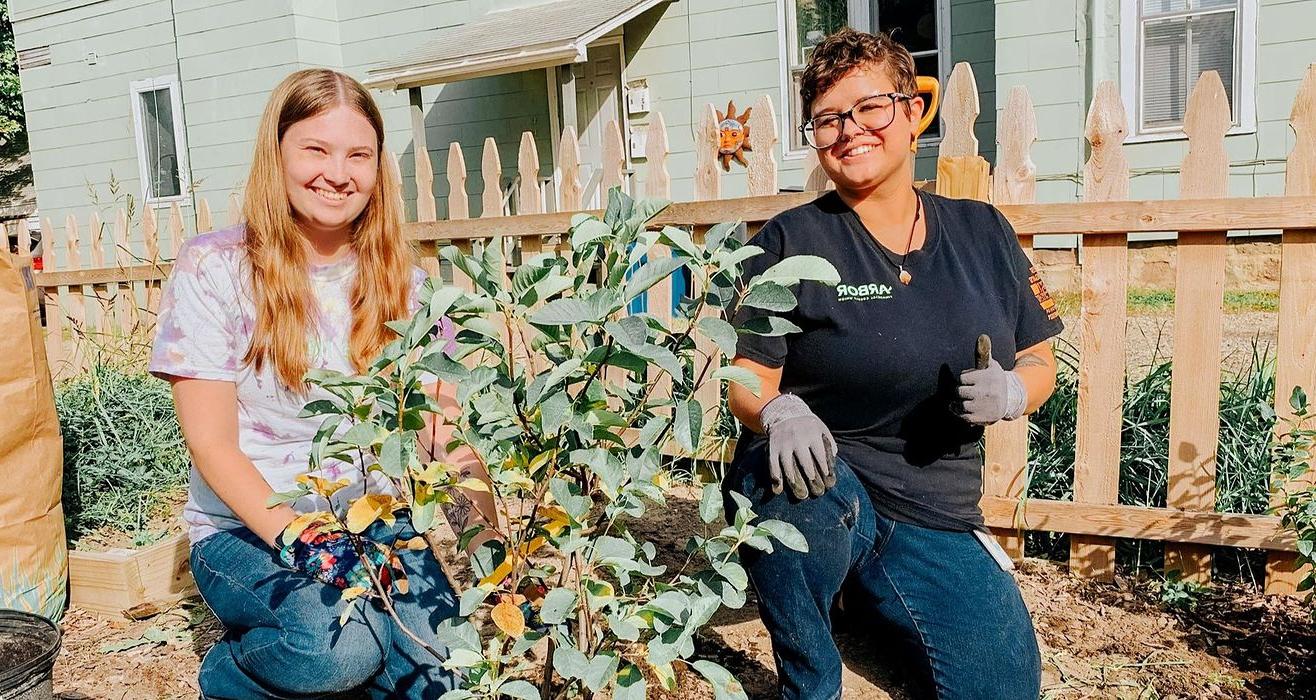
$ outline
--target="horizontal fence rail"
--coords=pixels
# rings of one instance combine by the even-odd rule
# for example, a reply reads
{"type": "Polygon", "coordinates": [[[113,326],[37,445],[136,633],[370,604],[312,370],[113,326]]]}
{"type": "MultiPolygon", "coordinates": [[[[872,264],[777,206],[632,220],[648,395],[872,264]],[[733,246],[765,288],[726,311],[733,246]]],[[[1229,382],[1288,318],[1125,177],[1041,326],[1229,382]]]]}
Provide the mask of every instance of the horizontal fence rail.
{"type": "MultiPolygon", "coordinates": [[[[972,128],[978,116],[977,90],[967,63],[955,66],[942,104],[947,133],[940,147],[936,182],[923,185],[943,195],[992,201],[1009,220],[1029,254],[1036,234],[1077,234],[1084,251],[1079,317],[1078,419],[1072,502],[1026,498],[1029,424],[1022,419],[987,429],[982,507],[986,522],[1014,558],[1022,556],[1024,531],[1061,532],[1071,535],[1070,568],[1079,576],[1112,577],[1116,537],[1166,542],[1166,565],[1199,582],[1211,577],[1213,546],[1267,550],[1266,591],[1291,594],[1300,580],[1293,536],[1281,528],[1278,516],[1216,512],[1215,474],[1219,435],[1219,382],[1200,379],[1219,377],[1226,231],[1281,230],[1281,270],[1275,407],[1283,439],[1294,385],[1316,394],[1316,242],[1316,65],[1309,68],[1296,96],[1290,123],[1297,137],[1288,161],[1284,196],[1229,198],[1224,136],[1232,119],[1216,73],[1204,73],[1190,98],[1184,129],[1189,138],[1177,200],[1129,201],[1129,174],[1123,143],[1128,129],[1116,85],[1103,82],[1087,114],[1086,133],[1092,153],[1084,169],[1084,202],[1036,203],[1035,167],[1028,154],[1038,134],[1031,99],[1023,88],[1013,88],[997,123],[996,169],[980,156],[972,128]],[[1167,508],[1148,508],[1117,504],[1126,355],[1128,233],[1178,232],[1167,508]]],[[[494,139],[485,140],[479,162],[485,190],[469,195],[464,150],[455,142],[439,153],[446,157],[447,219],[439,219],[433,168],[420,119],[413,134],[417,221],[404,224],[405,235],[416,242],[426,272],[468,289],[472,282],[437,259],[438,249],[449,244],[471,251],[498,241],[508,258],[557,253],[572,216],[612,186],[629,188],[619,125],[608,124],[597,178],[583,179],[578,139],[570,126],[561,133],[549,189],[531,133],[519,140],[515,177],[506,178],[494,139]]],[[[90,366],[96,343],[135,334],[148,343],[161,288],[186,233],[180,210],[173,205],[162,230],[150,208],[133,220],[119,212],[109,224],[94,216],[84,226],[70,216],[61,229],[42,221],[46,270],[35,275],[45,304],[47,348],[55,378],[73,377],[90,366]]],[[[765,96],[754,105],[748,196],[722,199],[716,151],[718,122],[712,104],[699,113],[694,201],[673,203],[656,217],[654,225],[688,227],[697,240],[712,224],[743,221],[752,235],[770,217],[811,200],[830,185],[815,156],[806,161],[805,192],[779,193],[775,147],[778,137],[772,102],[765,96]]],[[[670,199],[667,134],[661,113],[650,115],[642,196],[670,199]]],[[[671,278],[655,286],[639,307],[668,320],[685,283],[671,278]]],[[[726,460],[734,441],[708,436],[697,457],[726,460]]],[[[721,411],[721,399],[715,385],[698,398],[708,414],[721,411]]],[[[213,229],[208,202],[197,200],[196,231],[213,229]]],[[[241,205],[235,194],[228,203],[230,223],[235,223],[241,205]]]]}

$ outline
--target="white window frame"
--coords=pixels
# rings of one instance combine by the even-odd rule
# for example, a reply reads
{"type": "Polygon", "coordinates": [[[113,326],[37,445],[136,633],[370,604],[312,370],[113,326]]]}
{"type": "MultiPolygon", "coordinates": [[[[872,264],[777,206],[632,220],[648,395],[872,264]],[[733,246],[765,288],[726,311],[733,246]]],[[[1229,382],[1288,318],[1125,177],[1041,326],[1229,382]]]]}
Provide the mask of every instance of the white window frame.
{"type": "MultiPolygon", "coordinates": [[[[799,44],[794,35],[797,27],[795,15],[795,0],[780,0],[778,10],[779,61],[782,67],[779,99],[781,104],[780,129],[784,137],[780,139],[783,160],[795,160],[804,158],[810,150],[807,146],[797,148],[793,145],[798,123],[793,121],[792,106],[795,99],[792,73],[796,67],[792,63],[795,53],[792,49],[799,44]]],[[[950,70],[950,47],[951,41],[950,0],[933,0],[936,16],[938,40],[936,49],[919,52],[914,57],[929,55],[935,51],[938,57],[938,69],[941,75],[935,76],[944,90],[950,70]]],[[[852,26],[863,25],[866,31],[873,31],[879,21],[874,15],[876,8],[870,0],[851,0],[848,9],[849,22],[852,26]]],[[[938,145],[941,139],[940,135],[919,137],[919,147],[938,145]]],[[[944,125],[938,113],[939,131],[944,132],[944,125]]]]}
{"type": "Polygon", "coordinates": [[[176,202],[182,205],[191,205],[190,172],[180,86],[177,74],[172,74],[155,78],[132,81],[130,85],[130,95],[143,202],[148,205],[168,204],[176,202]],[[170,95],[171,113],[174,123],[174,137],[178,163],[180,194],[175,196],[156,197],[151,190],[152,185],[144,135],[144,121],[142,111],[141,94],[160,89],[167,89],[170,95]]]}
{"type": "MultiPolygon", "coordinates": [[[[1120,73],[1121,95],[1129,115],[1129,132],[1125,142],[1132,143],[1179,140],[1188,138],[1181,127],[1165,127],[1145,130],[1141,128],[1142,120],[1141,85],[1139,79],[1143,53],[1141,38],[1141,0],[1121,0],[1120,31],[1120,73]]],[[[1257,0],[1237,0],[1235,32],[1234,89],[1234,125],[1228,130],[1227,135],[1256,133],[1257,0]]],[[[1205,14],[1230,10],[1215,9],[1202,11],[1187,11],[1166,16],[1205,14]]]]}

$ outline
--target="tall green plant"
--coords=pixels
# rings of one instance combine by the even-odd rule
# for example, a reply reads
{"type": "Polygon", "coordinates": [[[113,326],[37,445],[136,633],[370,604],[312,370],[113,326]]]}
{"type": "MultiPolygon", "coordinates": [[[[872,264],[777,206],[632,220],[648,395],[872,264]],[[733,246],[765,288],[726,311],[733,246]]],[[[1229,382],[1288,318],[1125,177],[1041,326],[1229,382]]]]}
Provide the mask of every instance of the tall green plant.
{"type": "MultiPolygon", "coordinates": [[[[1281,518],[1281,525],[1295,534],[1299,568],[1305,568],[1305,574],[1298,584],[1298,591],[1309,591],[1306,599],[1310,605],[1315,599],[1312,592],[1316,584],[1316,518],[1316,482],[1312,478],[1313,448],[1316,444],[1316,419],[1313,415],[1308,397],[1303,388],[1294,386],[1289,401],[1293,414],[1285,420],[1285,431],[1281,439],[1275,443],[1272,453],[1276,479],[1281,497],[1276,509],[1281,518]]],[[[1316,607],[1312,611],[1316,617],[1316,607]]]]}
{"type": "MultiPolygon", "coordinates": [[[[448,451],[469,446],[488,469],[501,521],[497,540],[469,558],[476,584],[461,594],[459,616],[439,629],[449,653],[445,664],[461,673],[462,687],[444,698],[566,697],[606,691],[616,698],[644,698],[649,678],[675,691],[680,666],[686,663],[709,682],[718,698],[746,697],[731,673],[709,660],[693,660],[696,634],[721,606],[743,606],[749,578],[736,557],[741,547],[806,549],[802,534],[784,521],[755,522],[748,499],[733,493],[739,511],[731,525],[723,526],[722,496],[717,485],[705,486],[698,510],[703,524],[689,536],[686,561],[673,569],[655,562],[656,545],[637,538],[626,525],[665,501],[671,463],[663,448],[673,444],[692,454],[708,430],[695,391],[708,382],[738,382],[758,392],[756,375],[722,363],[704,349],[706,341],[728,356],[734,353],[738,332],[773,336],[799,330],[780,317],[762,318],[736,330],[727,320],[741,304],[782,312],[797,304],[791,288],[805,280],[836,284],[834,267],[817,257],[789,257],[741,287],[741,265],[762,250],[736,241],[734,223],[713,226],[699,243],[683,228],[649,228],[666,201],[634,201],[613,189],[603,219],[584,214],[573,216],[564,254],[532,257],[507,274],[500,239],[474,256],[449,245],[439,255],[475,283],[473,292],[429,282],[416,317],[392,325],[400,336],[363,377],[316,371],[309,379],[335,397],[307,405],[305,415],[327,417],[310,455],[315,471],[338,461],[387,476],[399,495],[359,498],[335,516],[356,534],[397,510],[408,509],[418,530],[429,529],[454,485],[475,486],[446,461],[427,461],[417,449],[416,433],[439,407],[421,388],[430,375],[455,385],[461,410],[448,451]],[[676,321],[624,313],[632,300],[682,269],[698,291],[680,302],[676,321]],[[527,652],[539,643],[547,644],[547,670],[536,674],[527,652]],[[432,332],[445,315],[458,329],[452,345],[432,332]],[[647,257],[661,242],[672,256],[647,257]],[[493,626],[476,627],[486,613],[493,626]]],[[[335,487],[325,479],[307,478],[299,490],[275,497],[279,502],[335,487]]],[[[460,535],[463,545],[481,530],[477,526],[460,535]]],[[[347,591],[349,607],[363,591],[347,591]]]]}

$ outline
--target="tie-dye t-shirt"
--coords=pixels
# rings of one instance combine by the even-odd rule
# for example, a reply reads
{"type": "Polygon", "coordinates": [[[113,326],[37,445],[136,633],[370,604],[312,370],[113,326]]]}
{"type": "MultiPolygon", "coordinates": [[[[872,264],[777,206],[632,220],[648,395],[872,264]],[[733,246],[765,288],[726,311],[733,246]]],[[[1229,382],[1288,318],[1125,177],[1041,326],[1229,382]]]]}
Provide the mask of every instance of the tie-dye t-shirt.
{"type": "MultiPolygon", "coordinates": [[[[311,441],[324,419],[296,417],[308,401],[332,396],[315,386],[304,396],[288,391],[278,382],[269,362],[259,371],[242,362],[254,329],[255,310],[243,241],[244,229],[239,226],[200,235],[182,245],[162,298],[149,370],[157,376],[171,376],[235,382],[237,392],[239,446],[275,492],[294,489],[296,476],[307,472],[311,441]]],[[[351,323],[350,295],[356,269],[355,256],[351,255],[338,262],[310,267],[311,284],[318,307],[314,331],[307,340],[311,367],[351,372],[348,349],[351,323]]],[[[189,497],[183,515],[193,544],[218,531],[244,527],[238,518],[209,487],[193,465],[190,475],[189,497]]],[[[348,477],[354,484],[334,494],[335,500],[352,498],[362,493],[360,469],[335,462],[320,474],[333,479],[348,477]]],[[[324,499],[306,496],[291,505],[298,512],[325,509],[324,499]]],[[[391,489],[377,472],[372,474],[371,492],[387,492],[391,489]]],[[[418,267],[414,272],[416,290],[426,277],[418,267]]]]}

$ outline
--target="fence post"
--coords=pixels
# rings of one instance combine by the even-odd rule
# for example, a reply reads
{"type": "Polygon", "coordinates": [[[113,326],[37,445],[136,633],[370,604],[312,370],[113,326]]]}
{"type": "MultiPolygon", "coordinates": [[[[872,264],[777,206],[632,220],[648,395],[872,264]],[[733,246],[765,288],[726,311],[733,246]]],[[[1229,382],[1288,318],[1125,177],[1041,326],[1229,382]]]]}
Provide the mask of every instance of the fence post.
{"type": "MultiPolygon", "coordinates": [[[[129,337],[136,323],[138,305],[133,293],[133,283],[127,281],[121,285],[117,282],[111,282],[107,285],[111,302],[119,329],[125,338],[129,337]]],[[[115,224],[112,230],[112,244],[116,267],[121,271],[132,264],[132,255],[129,245],[130,232],[127,212],[120,208],[116,213],[115,224]]],[[[149,207],[143,207],[143,217],[149,212],[154,216],[154,211],[149,207]]]]}
{"type": "Polygon", "coordinates": [[[699,201],[720,199],[720,175],[717,163],[717,151],[719,139],[716,111],[712,104],[706,104],[700,116],[695,135],[694,143],[696,159],[696,167],[694,177],[694,200],[699,201]]]}
{"type": "Polygon", "coordinates": [[[236,225],[242,223],[243,218],[242,207],[242,200],[236,192],[231,192],[228,197],[228,206],[227,219],[230,226],[236,225]]]}
{"type": "MultiPolygon", "coordinates": [[[[1036,167],[1031,159],[1030,150],[1037,137],[1035,112],[1027,89],[1021,86],[1012,88],[997,128],[998,162],[993,181],[993,199],[996,204],[1030,204],[1035,201],[1036,167]]],[[[985,433],[984,495],[1015,499],[1023,498],[1027,477],[1029,422],[1025,419],[989,425],[985,433]]],[[[1020,529],[997,529],[995,533],[1002,546],[1012,559],[1021,560],[1024,554],[1024,542],[1020,529]]],[[[1031,259],[1033,235],[1020,235],[1019,242],[1031,259]]]]}
{"type": "MultiPolygon", "coordinates": [[[[67,296],[72,300],[72,295],[68,287],[42,288],[46,312],[45,345],[52,381],[63,377],[70,367],[70,362],[65,353],[65,347],[63,338],[65,311],[62,299],[67,296]]],[[[42,217],[41,222],[41,237],[44,253],[43,260],[43,271],[53,271],[56,267],[55,245],[57,233],[48,217],[42,217]]],[[[76,243],[69,243],[70,261],[66,268],[77,269],[76,243]]]]}
{"type": "Polygon", "coordinates": [[[750,196],[773,195],[778,194],[778,166],[775,156],[775,147],[779,140],[775,113],[770,96],[763,95],[754,103],[747,126],[751,148],[747,156],[747,170],[748,192],[750,196]]]}
{"type": "MultiPolygon", "coordinates": [[[[1087,235],[1082,241],[1085,258],[1082,270],[1082,299],[1074,490],[1075,503],[1116,504],[1118,496],[1123,380],[1125,373],[1125,325],[1127,313],[1127,234],[1087,235]]],[[[1123,148],[1128,123],[1117,86],[1110,80],[1100,83],[1088,115],[1085,134],[1091,144],[1091,155],[1083,170],[1084,201],[1093,202],[1128,199],[1129,171],[1123,148]]],[[[1110,538],[1084,535],[1071,535],[1070,570],[1084,577],[1113,580],[1115,545],[1110,538]]]]}
{"type": "MultiPolygon", "coordinates": [[[[433,189],[434,177],[432,165],[425,142],[421,141],[413,141],[413,148],[416,188],[416,202],[417,222],[431,222],[437,220],[437,204],[433,189]]],[[[440,274],[436,243],[432,241],[420,241],[417,247],[420,265],[427,275],[434,277],[440,274]]],[[[450,192],[449,203],[453,199],[450,192]]]]}
{"type": "MultiPolygon", "coordinates": [[[[1189,511],[1214,512],[1216,499],[1216,475],[1219,433],[1220,363],[1226,256],[1226,231],[1211,232],[1180,232],[1177,243],[1174,342],[1175,356],[1172,365],[1169,435],[1167,507],[1189,511]]],[[[1201,74],[1187,104],[1184,131],[1189,138],[1189,150],[1180,169],[1180,199],[1222,198],[1228,196],[1228,158],[1225,148],[1225,135],[1231,125],[1230,104],[1219,76],[1214,70],[1201,74]]],[[[1204,583],[1211,579],[1212,559],[1210,546],[1170,543],[1165,548],[1165,574],[1178,570],[1185,580],[1204,583]]]]}
{"type": "MultiPolygon", "coordinates": [[[[1316,228],[1282,231],[1278,353],[1277,358],[1275,407],[1277,415],[1277,439],[1283,440],[1289,432],[1287,421],[1294,415],[1289,400],[1294,386],[1301,386],[1310,397],[1316,396],[1316,315],[1316,304],[1311,303],[1316,294],[1316,228]]],[[[1295,145],[1287,161],[1285,194],[1291,196],[1316,196],[1316,63],[1308,67],[1291,111],[1290,125],[1295,134],[1295,145]]],[[[1296,554],[1291,552],[1272,552],[1268,557],[1265,591],[1269,594],[1294,594],[1305,572],[1298,571],[1296,554]]],[[[1275,503],[1280,503],[1277,490],[1275,503]]]]}
{"type": "Polygon", "coordinates": [[[483,179],[482,205],[481,218],[502,216],[502,195],[501,186],[502,168],[496,142],[492,137],[488,137],[484,140],[481,164],[481,171],[483,179]]]}
{"type": "MultiPolygon", "coordinates": [[[[159,237],[156,223],[155,210],[150,207],[145,207],[142,212],[141,230],[146,252],[146,263],[153,265],[159,265],[159,237]]],[[[147,302],[147,307],[153,315],[158,310],[159,290],[156,282],[147,282],[143,284],[147,302]]],[[[175,229],[174,213],[171,209],[170,226],[171,235],[175,229]]],[[[181,210],[178,214],[177,225],[181,228],[181,210]]],[[[138,290],[133,290],[135,295],[138,290]]]]}
{"type": "Polygon", "coordinates": [[[542,213],[541,188],[538,181],[540,165],[538,152],[533,133],[529,131],[524,131],[521,136],[518,152],[518,169],[520,181],[518,191],[518,198],[517,215],[525,215],[542,213]]]}
{"type": "Polygon", "coordinates": [[[601,152],[602,162],[602,169],[600,187],[600,204],[606,208],[607,198],[607,192],[613,187],[617,187],[626,193],[625,170],[626,158],[622,135],[619,123],[615,120],[609,120],[604,126],[601,152]]]}
{"type": "Polygon", "coordinates": [[[953,68],[941,107],[941,112],[946,129],[938,151],[936,183],[936,193],[948,197],[976,199],[986,201],[990,195],[990,164],[978,154],[978,141],[974,133],[974,125],[980,110],[978,91],[972,70],[967,62],[959,62],[953,68]]]}
{"type": "Polygon", "coordinates": [[[581,156],[575,127],[569,125],[564,128],[559,141],[559,150],[557,160],[559,166],[558,211],[565,212],[579,211],[582,207],[582,185],[580,181],[580,164],[581,156]]]}
{"type": "Polygon", "coordinates": [[[467,174],[464,156],[460,143],[454,141],[450,143],[446,167],[446,174],[449,194],[447,204],[449,220],[469,219],[469,202],[466,187],[467,174]]]}
{"type": "MultiPolygon", "coordinates": [[[[199,234],[213,230],[212,221],[212,213],[207,200],[203,197],[197,197],[196,206],[196,233],[199,234]]],[[[178,250],[176,246],[170,254],[176,256],[178,250]]]]}

